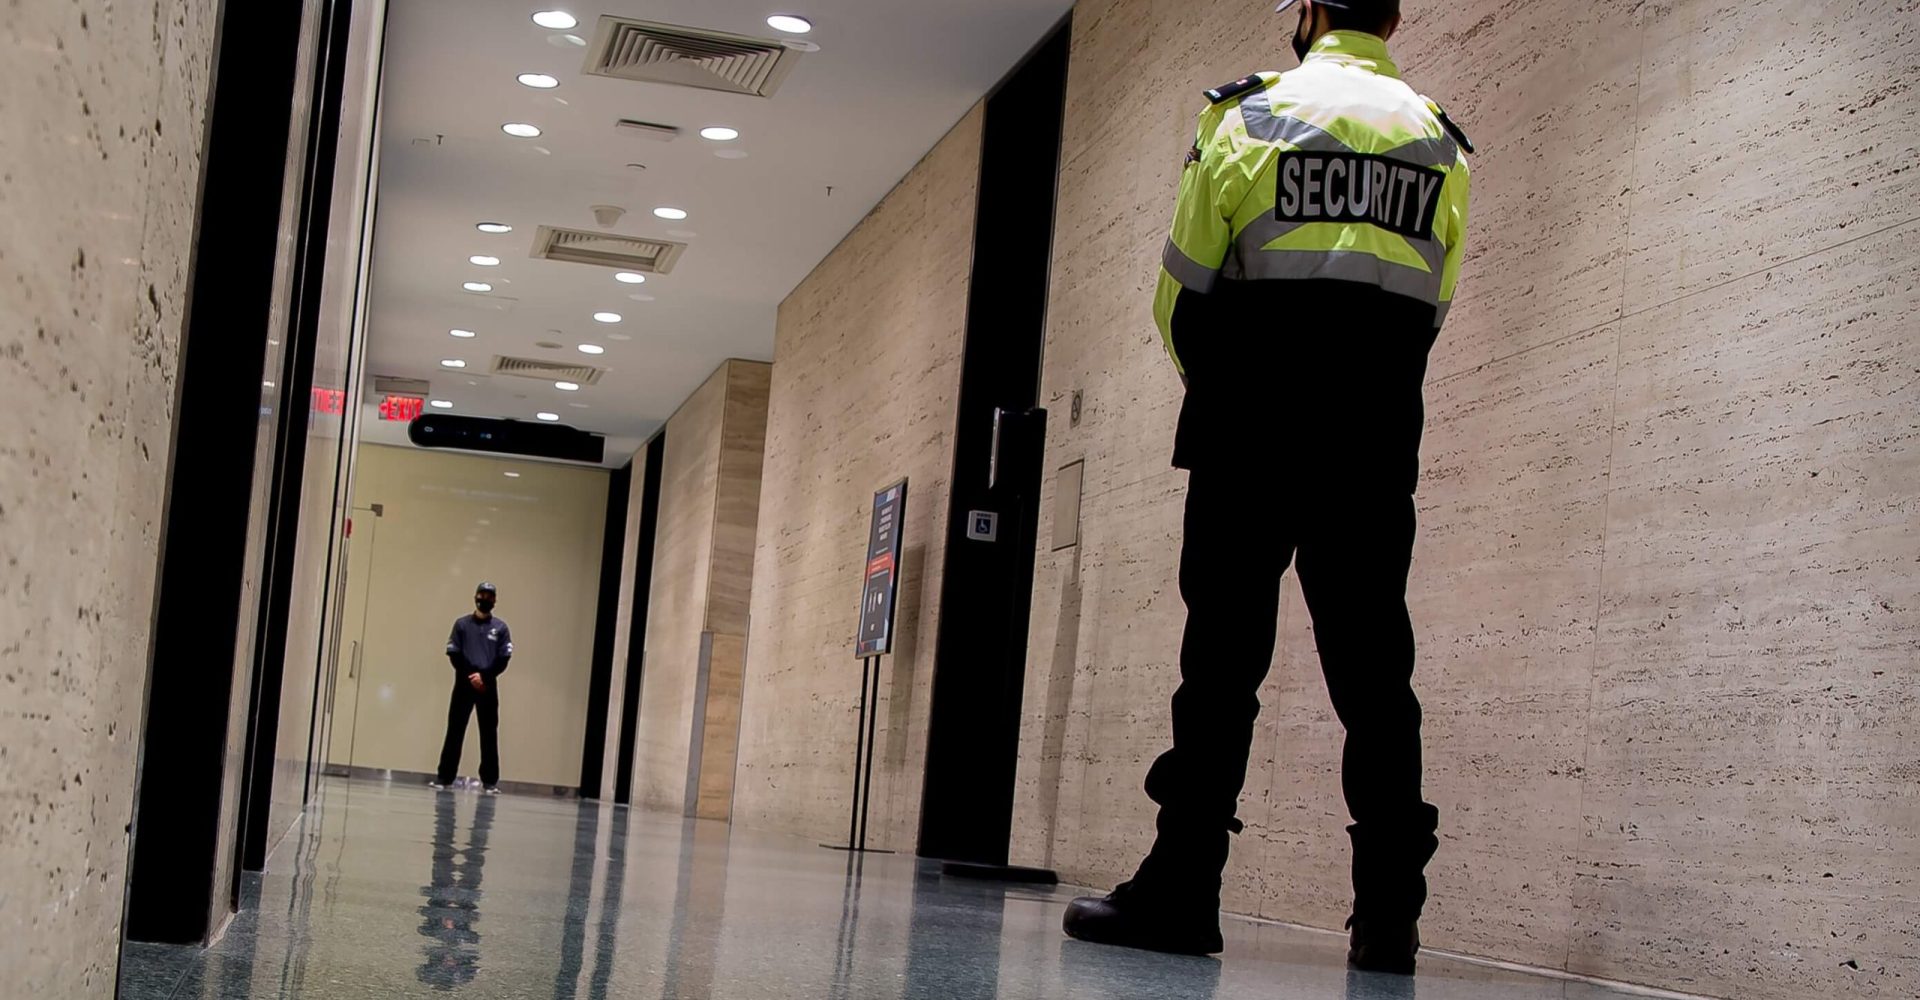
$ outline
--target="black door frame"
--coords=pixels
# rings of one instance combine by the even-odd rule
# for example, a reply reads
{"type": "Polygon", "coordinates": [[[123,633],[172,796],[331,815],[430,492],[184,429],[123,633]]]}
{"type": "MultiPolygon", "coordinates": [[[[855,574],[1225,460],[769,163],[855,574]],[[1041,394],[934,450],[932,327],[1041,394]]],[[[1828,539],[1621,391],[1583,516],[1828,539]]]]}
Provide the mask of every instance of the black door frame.
{"type": "Polygon", "coordinates": [[[1044,435],[1044,412],[1035,410],[1041,378],[1059,152],[1071,31],[1069,14],[986,99],[970,285],[957,411],[918,849],[922,856],[997,865],[1008,861],[1031,603],[1044,435]],[[978,510],[998,515],[998,539],[990,542],[970,538],[970,512],[978,510]]]}
{"type": "Polygon", "coordinates": [[[637,739],[638,717],[656,537],[658,525],[666,432],[663,428],[644,448],[644,457],[639,535],[634,562],[634,580],[627,663],[621,703],[621,721],[617,743],[618,753],[615,770],[614,802],[621,805],[630,805],[634,758],[637,739]]]}
{"type": "Polygon", "coordinates": [[[292,283],[292,324],[281,374],[283,404],[278,416],[262,580],[264,585],[255,626],[256,643],[252,660],[252,691],[246,737],[247,759],[241,802],[241,849],[236,851],[233,904],[237,907],[241,872],[262,870],[270,847],[272,786],[277,756],[281,696],[285,680],[285,657],[304,484],[312,386],[319,334],[346,76],[355,10],[353,0],[329,0],[318,44],[314,100],[310,108],[303,188],[292,283]]]}
{"type": "MultiPolygon", "coordinates": [[[[272,327],[281,226],[291,166],[306,163],[312,122],[294,113],[318,96],[311,88],[330,59],[314,58],[315,79],[301,80],[304,19],[312,6],[323,25],[332,0],[273,4],[222,0],[214,44],[201,174],[168,457],[168,483],[161,520],[159,563],[132,821],[124,925],[127,940],[203,943],[233,907],[231,897],[214,898],[223,822],[240,822],[221,800],[236,691],[251,699],[253,678],[239,671],[242,632],[256,624],[260,606],[242,607],[262,435],[258,419],[234,420],[235,387],[256,387],[239,401],[247,414],[274,401],[305,414],[307,397],[266,393],[261,382],[287,370],[268,367],[275,339],[293,335],[272,327]]],[[[288,344],[284,365],[298,365],[299,345],[288,344]]],[[[318,284],[315,270],[302,279],[318,284]]]]}
{"type": "Polygon", "coordinates": [[[581,772],[577,793],[584,799],[599,799],[603,781],[614,649],[616,641],[620,586],[624,571],[625,535],[635,462],[631,461],[609,475],[589,690],[583,742],[581,772]]]}

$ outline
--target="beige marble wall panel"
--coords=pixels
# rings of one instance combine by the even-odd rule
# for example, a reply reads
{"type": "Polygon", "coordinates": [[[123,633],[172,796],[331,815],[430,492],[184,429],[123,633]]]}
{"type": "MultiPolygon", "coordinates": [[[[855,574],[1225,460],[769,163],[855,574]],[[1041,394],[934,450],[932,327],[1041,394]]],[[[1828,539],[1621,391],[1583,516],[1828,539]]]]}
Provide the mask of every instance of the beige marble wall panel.
{"type": "MultiPolygon", "coordinates": [[[[1079,625],[1071,641],[1080,675],[1069,682],[1051,654],[1041,667],[1030,656],[1023,712],[1026,728],[1056,742],[1067,759],[1059,765],[1061,815],[1054,819],[1053,862],[1064,873],[1103,885],[1127,877],[1152,840],[1153,807],[1140,788],[1148,765],[1169,745],[1171,730],[1165,707],[1178,680],[1177,651],[1183,608],[1174,580],[1185,475],[1167,469],[1143,481],[1095,492],[1090,461],[1082,514],[1083,529],[1076,595],[1052,587],[1044,604],[1036,592],[1034,635],[1055,632],[1054,649],[1060,648],[1058,607],[1077,608],[1079,625]],[[1056,686],[1068,683],[1072,691],[1063,694],[1056,686]]],[[[1030,744],[1023,739],[1020,782],[1015,803],[1042,790],[1029,786],[1030,744]]],[[[1029,825],[1017,815],[1016,830],[1029,825]]],[[[1030,640],[1030,651],[1046,648],[1030,640]]]]}
{"type": "Polygon", "coordinates": [[[1911,319],[1920,308],[1912,261],[1920,257],[1920,224],[1913,224],[1650,311],[1625,326],[1586,800],[1570,964],[1579,971],[1651,977],[1727,996],[1912,996],[1920,982],[1920,815],[1914,747],[1920,744],[1920,573],[1920,350],[1911,319]]]}
{"type": "Polygon", "coordinates": [[[1785,0],[1732,4],[1701,0],[1677,0],[1646,8],[1640,104],[1635,121],[1629,296],[1637,303],[1652,304],[1717,285],[1920,216],[1920,66],[1920,10],[1912,0],[1828,0],[1817,4],[1785,0]]]}
{"type": "MultiPolygon", "coordinates": [[[[1411,83],[1447,104],[1475,139],[1473,225],[1461,294],[1430,370],[1419,540],[1409,594],[1422,651],[1415,683],[1426,705],[1427,786],[1443,822],[1425,937],[1441,947],[1727,996],[1890,995],[1916,981],[1914,884],[1913,713],[1914,502],[1913,242],[1888,243],[1914,216],[1914,79],[1912,3],[1590,5],[1572,0],[1413,6],[1394,48],[1411,83]],[[1721,614],[1721,600],[1736,589],[1750,613],[1721,614]]],[[[1076,9],[1042,396],[1059,413],[1082,392],[1082,420],[1050,425],[1047,467],[1086,461],[1080,546],[1038,557],[1016,803],[1014,857],[1096,885],[1126,877],[1152,835],[1143,773],[1165,744],[1181,612],[1174,585],[1184,477],[1166,469],[1179,391],[1150,323],[1150,292],[1197,88],[1292,61],[1243,4],[1088,0],[1076,9]]],[[[1338,776],[1340,741],[1297,586],[1289,579],[1241,816],[1249,823],[1228,873],[1228,908],[1333,927],[1346,916],[1348,850],[1338,776]]],[[[1052,535],[1050,482],[1039,536],[1052,535]]]]}
{"type": "Polygon", "coordinates": [[[1464,272],[1473,274],[1432,357],[1432,374],[1443,376],[1593,329],[1618,317],[1622,309],[1628,200],[1634,158],[1629,154],[1641,44],[1635,5],[1566,0],[1483,0],[1466,4],[1406,5],[1408,20],[1391,47],[1409,84],[1444,105],[1477,147],[1470,157],[1473,194],[1464,272]]]}
{"type": "Polygon", "coordinates": [[[652,808],[692,812],[705,818],[726,819],[738,726],[739,644],[744,634],[754,567],[753,537],[758,512],[770,366],[762,362],[731,360],[723,363],[667,423],[645,666],[642,676],[635,767],[637,800],[652,808]],[[712,655],[734,657],[721,670],[717,704],[712,664],[702,665],[703,642],[711,634],[719,644],[712,655]]]}
{"type": "Polygon", "coordinates": [[[747,628],[765,441],[771,364],[733,359],[726,364],[726,395],[718,457],[713,536],[712,571],[708,581],[706,629],[743,638],[747,628]]]}
{"type": "Polygon", "coordinates": [[[743,636],[715,633],[711,638],[705,695],[700,767],[694,816],[702,819],[725,820],[730,818],[742,700],[745,640],[743,636]]]}
{"type": "Polygon", "coordinates": [[[667,423],[661,478],[660,502],[636,727],[633,802],[649,808],[679,812],[685,809],[685,794],[700,653],[712,567],[715,496],[727,385],[725,364],[685,402],[667,423]]]}
{"type": "Polygon", "coordinates": [[[869,837],[874,846],[911,850],[917,828],[952,439],[971,245],[981,117],[978,108],[962,120],[789,296],[779,310],[759,522],[734,810],[735,822],[826,839],[846,834],[860,671],[852,653],[872,493],[904,475],[910,479],[895,652],[883,665],[869,837]]]}
{"type": "Polygon", "coordinates": [[[198,177],[215,10],[207,1],[162,5],[137,1],[16,7],[0,27],[0,130],[12,138],[0,153],[0,304],[0,389],[18,410],[0,446],[0,631],[8,637],[0,656],[0,901],[0,965],[23,996],[106,997],[112,994],[158,545],[159,523],[198,177]]]}
{"type": "MultiPolygon", "coordinates": [[[[1580,833],[1579,809],[1605,504],[1617,327],[1609,326],[1542,350],[1429,383],[1418,537],[1408,596],[1420,650],[1414,686],[1423,700],[1426,796],[1441,809],[1443,848],[1430,868],[1429,944],[1552,966],[1562,961],[1571,913],[1572,859],[1580,833]]],[[[1264,824],[1251,816],[1248,844],[1266,850],[1257,867],[1271,885],[1257,912],[1331,927],[1344,921],[1349,903],[1340,762],[1343,733],[1326,696],[1311,624],[1290,572],[1276,685],[1270,685],[1272,814],[1264,824]]]]}

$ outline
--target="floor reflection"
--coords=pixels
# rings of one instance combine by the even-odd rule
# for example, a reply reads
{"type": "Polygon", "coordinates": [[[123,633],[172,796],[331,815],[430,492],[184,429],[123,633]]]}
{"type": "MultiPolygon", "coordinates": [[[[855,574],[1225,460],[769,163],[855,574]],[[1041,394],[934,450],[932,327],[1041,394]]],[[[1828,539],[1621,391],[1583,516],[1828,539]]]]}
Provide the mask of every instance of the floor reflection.
{"type": "MultiPolygon", "coordinates": [[[[1344,938],[1267,924],[1229,921],[1224,959],[1197,959],[1102,947],[1064,939],[1058,927],[1069,891],[941,878],[937,866],[900,856],[846,857],[794,839],[590,803],[507,796],[499,799],[341,780],[250,885],[245,910],[211,950],[128,949],[119,1000],[426,1000],[450,996],[510,1000],[787,1000],[1415,1000],[1416,979],[1346,972],[1344,938]]],[[[1422,960],[1417,1000],[1597,1000],[1625,997],[1609,990],[1432,958],[1422,960]]]]}
{"type": "Polygon", "coordinates": [[[419,889],[426,902],[417,910],[423,918],[418,932],[430,940],[422,948],[425,957],[415,974],[420,981],[441,990],[452,990],[473,981],[479,970],[481,933],[477,929],[488,838],[492,828],[497,800],[493,795],[479,797],[464,848],[456,847],[456,794],[445,790],[435,795],[435,819],[430,883],[419,889]]]}
{"type": "Polygon", "coordinates": [[[1348,970],[1346,977],[1346,1000],[1416,1000],[1416,979],[1410,977],[1348,970]]]}

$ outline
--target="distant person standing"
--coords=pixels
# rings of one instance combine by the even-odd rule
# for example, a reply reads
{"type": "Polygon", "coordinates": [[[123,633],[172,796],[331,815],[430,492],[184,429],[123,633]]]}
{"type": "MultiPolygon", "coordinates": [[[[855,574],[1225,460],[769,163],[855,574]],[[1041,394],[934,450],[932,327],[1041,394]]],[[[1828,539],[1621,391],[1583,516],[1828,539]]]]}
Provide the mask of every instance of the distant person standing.
{"type": "Polygon", "coordinates": [[[498,592],[492,583],[482,582],[476,587],[474,612],[455,621],[445,650],[456,676],[451,695],[446,734],[436,778],[430,785],[438,790],[452,786],[460,760],[469,717],[477,706],[479,716],[481,753],[480,775],[486,794],[497,794],[500,774],[497,735],[499,712],[498,679],[506,670],[514,650],[507,622],[493,614],[498,592]]]}

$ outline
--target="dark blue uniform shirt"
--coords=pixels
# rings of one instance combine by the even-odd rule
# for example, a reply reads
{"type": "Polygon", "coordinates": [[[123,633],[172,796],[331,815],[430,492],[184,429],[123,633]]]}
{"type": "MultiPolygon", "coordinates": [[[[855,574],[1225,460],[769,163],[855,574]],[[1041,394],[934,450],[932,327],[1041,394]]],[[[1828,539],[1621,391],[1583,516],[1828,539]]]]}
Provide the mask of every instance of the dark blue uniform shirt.
{"type": "Polygon", "coordinates": [[[504,619],[495,615],[483,621],[473,615],[467,615],[455,620],[446,649],[447,654],[453,658],[455,667],[464,673],[477,671],[492,675],[504,672],[513,653],[510,629],[504,619]]]}

